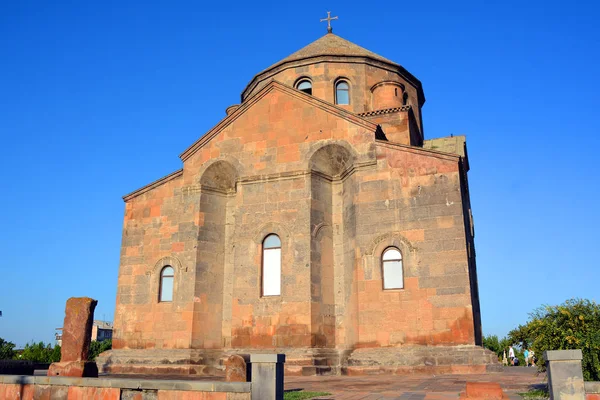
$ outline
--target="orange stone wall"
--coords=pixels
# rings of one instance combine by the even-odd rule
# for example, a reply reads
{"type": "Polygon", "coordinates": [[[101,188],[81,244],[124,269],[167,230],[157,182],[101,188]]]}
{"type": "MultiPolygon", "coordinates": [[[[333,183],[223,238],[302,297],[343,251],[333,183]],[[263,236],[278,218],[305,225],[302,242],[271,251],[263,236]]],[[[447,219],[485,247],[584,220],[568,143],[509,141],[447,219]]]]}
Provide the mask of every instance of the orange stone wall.
{"type": "Polygon", "coordinates": [[[194,222],[200,218],[198,194],[185,194],[181,192],[181,177],[176,177],[126,202],[121,255],[113,336],[113,348],[189,348],[191,340],[195,293],[194,276],[191,270],[196,262],[197,226],[194,222]],[[164,265],[172,265],[175,270],[173,302],[159,302],[159,276],[164,265]]]}
{"type": "Polygon", "coordinates": [[[358,347],[396,346],[406,344],[418,344],[437,345],[474,343],[474,326],[462,209],[459,170],[456,161],[433,155],[425,157],[415,152],[399,151],[392,145],[381,144],[378,148],[378,168],[374,171],[366,171],[359,175],[360,193],[356,200],[359,231],[358,240],[360,251],[356,265],[357,277],[359,328],[358,347]],[[404,289],[383,290],[381,262],[382,253],[390,245],[400,249],[403,256],[404,276],[404,289]]]}

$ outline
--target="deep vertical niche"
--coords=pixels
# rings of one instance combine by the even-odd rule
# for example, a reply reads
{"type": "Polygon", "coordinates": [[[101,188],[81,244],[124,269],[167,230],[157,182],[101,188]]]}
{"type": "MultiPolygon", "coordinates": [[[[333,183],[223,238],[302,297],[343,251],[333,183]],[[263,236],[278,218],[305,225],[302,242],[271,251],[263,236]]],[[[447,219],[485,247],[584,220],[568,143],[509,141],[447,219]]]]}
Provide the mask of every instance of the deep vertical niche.
{"type": "Polygon", "coordinates": [[[192,348],[217,348],[222,347],[223,299],[224,276],[226,257],[226,222],[229,202],[233,201],[236,191],[237,172],[234,166],[226,161],[218,161],[207,167],[200,180],[200,218],[198,222],[197,258],[196,267],[194,297],[200,300],[194,302],[192,336],[192,348]]]}
{"type": "Polygon", "coordinates": [[[353,163],[353,156],[346,148],[338,144],[328,144],[316,151],[310,159],[311,179],[311,226],[313,230],[311,241],[311,334],[313,347],[336,347],[336,260],[338,265],[343,261],[343,251],[336,250],[335,226],[343,225],[343,203],[342,194],[339,189],[343,186],[342,177],[351,167],[353,163]]]}

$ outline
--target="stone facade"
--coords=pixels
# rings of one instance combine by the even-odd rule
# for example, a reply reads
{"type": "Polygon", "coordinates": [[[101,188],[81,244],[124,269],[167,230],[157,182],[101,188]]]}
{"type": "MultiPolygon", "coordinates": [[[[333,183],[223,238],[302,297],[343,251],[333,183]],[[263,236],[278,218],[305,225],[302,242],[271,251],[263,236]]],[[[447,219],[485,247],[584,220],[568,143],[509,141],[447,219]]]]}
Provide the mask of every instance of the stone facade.
{"type": "Polygon", "coordinates": [[[216,373],[227,355],[260,351],[287,353],[286,369],[300,373],[361,372],[361,361],[383,348],[392,358],[390,365],[433,367],[455,364],[484,366],[494,359],[480,349],[481,332],[472,221],[467,180],[468,163],[464,137],[424,141],[421,114],[424,98],[421,83],[404,68],[330,33],[257,75],[242,93],[242,104],[228,107],[226,117],[180,155],[184,168],[124,197],[126,204],[112,351],[99,358],[101,371],[216,373]],[[273,232],[281,239],[281,296],[261,296],[262,241],[273,232]],[[383,289],[381,253],[391,245],[399,249],[403,258],[404,288],[383,289]],[[159,301],[161,273],[166,265],[174,269],[172,301],[159,301]],[[350,85],[350,105],[335,105],[335,84],[342,79],[350,85]],[[295,84],[302,78],[312,81],[312,95],[295,89],[295,84]],[[442,345],[447,358],[431,356],[442,345]],[[405,359],[418,353],[418,361],[405,359]]]}

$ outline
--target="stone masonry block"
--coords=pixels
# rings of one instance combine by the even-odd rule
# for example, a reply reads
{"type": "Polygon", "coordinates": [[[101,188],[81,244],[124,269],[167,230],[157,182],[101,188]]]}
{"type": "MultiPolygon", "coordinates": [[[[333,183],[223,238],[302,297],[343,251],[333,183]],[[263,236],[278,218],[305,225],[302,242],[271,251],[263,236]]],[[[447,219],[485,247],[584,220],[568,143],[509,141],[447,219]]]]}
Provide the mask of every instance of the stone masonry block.
{"type": "Polygon", "coordinates": [[[87,297],[80,298],[71,298],[67,300],[65,314],[63,329],[61,353],[61,362],[80,361],[86,361],[87,359],[90,345],[93,316],[97,301],[87,297]]]}

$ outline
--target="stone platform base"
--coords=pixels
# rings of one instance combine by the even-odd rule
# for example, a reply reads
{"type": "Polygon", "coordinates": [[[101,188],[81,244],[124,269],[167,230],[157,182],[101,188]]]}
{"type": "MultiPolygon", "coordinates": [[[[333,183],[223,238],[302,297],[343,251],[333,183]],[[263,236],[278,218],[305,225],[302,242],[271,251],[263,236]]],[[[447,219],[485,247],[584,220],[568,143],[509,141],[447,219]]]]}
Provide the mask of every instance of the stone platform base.
{"type": "Polygon", "coordinates": [[[335,375],[357,375],[386,374],[393,375],[419,373],[432,374],[449,374],[482,373],[502,369],[495,354],[478,346],[404,346],[388,348],[369,348],[350,350],[315,348],[281,348],[269,350],[243,349],[210,350],[196,349],[132,349],[112,350],[103,353],[96,359],[100,373],[119,374],[140,374],[225,376],[225,360],[231,355],[239,355],[249,361],[249,354],[265,354],[282,353],[286,355],[285,372],[288,376],[335,375]]]}
{"type": "Polygon", "coordinates": [[[191,375],[214,376],[224,376],[224,352],[220,350],[188,349],[124,349],[120,350],[110,350],[102,353],[95,359],[100,373],[117,374],[171,375],[191,375]]]}
{"type": "Polygon", "coordinates": [[[97,364],[93,362],[89,361],[72,361],[68,362],[58,362],[52,363],[49,367],[47,375],[50,376],[75,377],[98,377],[98,371],[97,364]]]}
{"type": "Polygon", "coordinates": [[[391,374],[398,375],[416,373],[439,374],[458,374],[481,373],[496,371],[500,371],[501,367],[496,354],[491,351],[478,346],[404,346],[392,348],[371,348],[357,349],[351,353],[342,369],[343,375],[391,374]]]}

